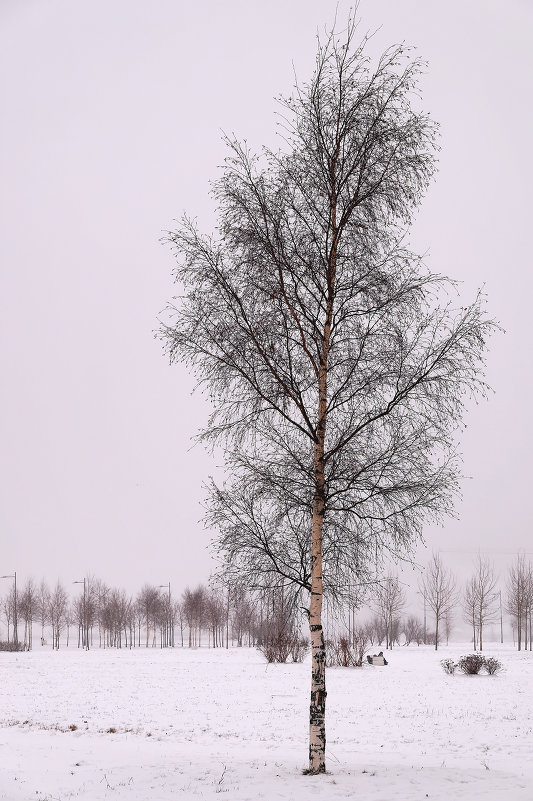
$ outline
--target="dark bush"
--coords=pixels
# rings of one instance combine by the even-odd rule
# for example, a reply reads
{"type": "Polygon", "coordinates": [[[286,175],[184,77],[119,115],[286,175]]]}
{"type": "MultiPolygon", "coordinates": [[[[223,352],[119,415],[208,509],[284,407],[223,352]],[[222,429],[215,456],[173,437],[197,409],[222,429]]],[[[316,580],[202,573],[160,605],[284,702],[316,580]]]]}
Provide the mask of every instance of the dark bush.
{"type": "Polygon", "coordinates": [[[354,629],[350,639],[345,635],[337,636],[336,638],[326,641],[326,666],[349,667],[361,667],[363,662],[363,658],[369,642],[368,633],[366,628],[354,629]]]}
{"type": "Polygon", "coordinates": [[[309,648],[309,640],[301,637],[297,629],[297,623],[294,615],[290,609],[279,608],[270,618],[263,622],[257,642],[257,648],[263,655],[268,663],[286,663],[291,658],[293,662],[302,662],[309,648]]]}
{"type": "Polygon", "coordinates": [[[8,642],[6,641],[0,641],[0,651],[17,652],[21,652],[25,650],[23,643],[18,642],[16,645],[13,641],[8,642]]]}
{"type": "Polygon", "coordinates": [[[484,666],[485,658],[478,654],[470,654],[460,658],[458,662],[458,667],[464,674],[471,675],[477,675],[484,666]]]}
{"type": "Polygon", "coordinates": [[[487,657],[483,659],[483,665],[485,669],[489,675],[495,675],[501,671],[503,667],[500,661],[493,657],[487,657]]]}
{"type": "Polygon", "coordinates": [[[354,666],[354,656],[347,637],[342,636],[335,642],[335,650],[337,665],[343,667],[354,666]]]}
{"type": "Polygon", "coordinates": [[[290,652],[291,643],[281,636],[277,637],[271,636],[267,636],[262,640],[261,644],[257,646],[258,650],[262,653],[266,660],[270,664],[275,662],[282,663],[287,662],[290,652]]]}
{"type": "Polygon", "coordinates": [[[449,675],[453,675],[455,671],[458,666],[452,659],[444,659],[440,661],[444,671],[449,675]]]}
{"type": "Polygon", "coordinates": [[[445,659],[441,660],[441,664],[445,672],[452,676],[458,667],[464,674],[471,675],[478,675],[483,668],[490,675],[495,675],[501,671],[503,667],[500,661],[493,657],[485,657],[479,654],[471,654],[460,658],[456,665],[451,659],[445,659]]]}

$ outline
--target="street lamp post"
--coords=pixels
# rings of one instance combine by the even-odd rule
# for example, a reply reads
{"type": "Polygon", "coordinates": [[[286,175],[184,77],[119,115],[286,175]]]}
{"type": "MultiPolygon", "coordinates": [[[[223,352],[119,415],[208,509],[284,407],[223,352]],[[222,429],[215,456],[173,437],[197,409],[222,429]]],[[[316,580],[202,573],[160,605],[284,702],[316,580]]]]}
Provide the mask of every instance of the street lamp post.
{"type": "Polygon", "coordinates": [[[168,588],[168,623],[167,642],[169,646],[174,647],[174,640],[172,623],[171,600],[171,585],[169,580],[168,584],[158,585],[159,588],[168,588]]]}
{"type": "Polygon", "coordinates": [[[83,584],[83,613],[82,636],[82,645],[83,649],[89,650],[88,633],[87,621],[86,606],[86,579],[85,577],[81,580],[73,581],[73,584],[83,584]]]}
{"type": "Polygon", "coordinates": [[[13,640],[16,648],[18,645],[18,640],[17,617],[17,591],[16,574],[15,570],[14,574],[9,574],[0,576],[1,579],[8,578],[14,578],[14,611],[13,634],[13,640]]]}
{"type": "Polygon", "coordinates": [[[502,602],[502,597],[501,590],[499,591],[500,611],[500,631],[501,643],[502,645],[504,641],[503,638],[503,623],[502,602]]]}
{"type": "Polygon", "coordinates": [[[427,645],[427,627],[426,623],[427,617],[426,618],[427,613],[426,608],[426,597],[425,592],[423,597],[424,599],[424,644],[427,645]]]}

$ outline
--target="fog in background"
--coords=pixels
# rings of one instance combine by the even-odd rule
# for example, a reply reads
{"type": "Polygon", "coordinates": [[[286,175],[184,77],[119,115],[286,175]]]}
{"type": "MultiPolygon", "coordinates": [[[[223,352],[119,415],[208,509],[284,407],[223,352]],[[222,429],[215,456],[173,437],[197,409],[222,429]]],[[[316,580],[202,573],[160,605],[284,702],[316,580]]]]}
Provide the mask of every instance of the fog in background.
{"type": "MultiPolygon", "coordinates": [[[[203,481],[218,470],[215,458],[190,442],[209,410],[183,366],[170,368],[154,335],[158,314],[174,293],[172,252],[158,241],[185,209],[207,230],[215,226],[214,207],[207,190],[225,155],[220,132],[234,133],[254,146],[276,146],[274,96],[291,91],[294,69],[304,81],[313,71],[317,30],[333,22],[337,0],[184,3],[168,0],[73,3],[68,0],[3,0],[0,4],[1,312],[1,442],[0,572],[69,582],[91,573],[134,592],[145,581],[157,584],[170,581],[175,589],[206,580],[213,565],[208,551],[209,535],[200,524],[203,481]]],[[[507,331],[492,338],[486,375],[496,395],[470,409],[461,445],[466,476],[458,519],[424,533],[428,550],[417,548],[417,563],[424,564],[436,548],[462,580],[479,550],[492,557],[503,573],[519,548],[531,552],[532,316],[533,285],[531,255],[533,6],[525,0],[430,3],[412,0],[363,0],[360,5],[361,33],[381,26],[369,48],[376,54],[390,44],[405,40],[430,64],[422,83],[423,107],[442,125],[440,171],[422,206],[412,233],[412,246],[427,255],[430,268],[460,280],[466,302],[484,285],[490,312],[507,331]]],[[[349,5],[341,1],[337,17],[344,21],[349,5]]],[[[409,569],[402,574],[416,585],[418,575],[409,569]]]]}

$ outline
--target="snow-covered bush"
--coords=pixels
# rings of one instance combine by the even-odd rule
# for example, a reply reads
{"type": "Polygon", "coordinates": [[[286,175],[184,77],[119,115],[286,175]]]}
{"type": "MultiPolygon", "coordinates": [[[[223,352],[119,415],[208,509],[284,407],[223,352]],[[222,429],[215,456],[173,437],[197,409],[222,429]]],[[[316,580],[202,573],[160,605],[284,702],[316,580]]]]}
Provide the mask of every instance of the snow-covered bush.
{"type": "Polygon", "coordinates": [[[485,665],[483,665],[485,669],[489,675],[495,675],[502,670],[502,665],[500,661],[494,657],[487,657],[483,660],[485,665]]]}
{"type": "Polygon", "coordinates": [[[450,658],[441,660],[441,664],[445,673],[450,674],[448,675],[453,675],[458,665],[450,658]]]}
{"type": "Polygon", "coordinates": [[[484,657],[479,654],[470,654],[460,658],[458,662],[458,667],[464,674],[471,675],[477,675],[484,666],[484,657]]]}
{"type": "Polygon", "coordinates": [[[445,672],[452,676],[457,668],[463,673],[469,675],[478,675],[483,668],[490,675],[495,675],[502,670],[503,667],[500,661],[494,657],[485,657],[480,654],[470,654],[460,658],[456,665],[452,659],[445,659],[441,660],[441,664],[445,672]]]}

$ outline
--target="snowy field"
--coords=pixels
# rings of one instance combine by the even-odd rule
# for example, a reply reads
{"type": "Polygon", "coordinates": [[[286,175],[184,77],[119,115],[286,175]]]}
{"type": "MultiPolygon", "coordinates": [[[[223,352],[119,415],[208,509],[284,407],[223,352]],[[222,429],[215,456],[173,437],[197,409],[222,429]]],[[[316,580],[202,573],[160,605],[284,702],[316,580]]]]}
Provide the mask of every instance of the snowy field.
{"type": "Polygon", "coordinates": [[[314,778],[300,775],[306,765],[309,665],[267,665],[255,649],[94,650],[87,653],[71,647],[54,653],[45,648],[21,654],[0,653],[0,798],[8,801],[127,800],[132,801],[166,801],[172,799],[290,800],[335,799],[466,801],[530,801],[533,797],[533,654],[488,645],[486,654],[499,656],[506,670],[498,676],[447,676],[439,664],[444,656],[456,658],[471,651],[468,645],[450,645],[436,653],[429,647],[398,648],[388,655],[389,666],[328,670],[328,774],[314,778]]]}

